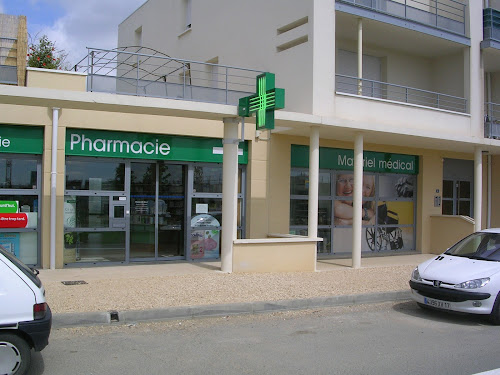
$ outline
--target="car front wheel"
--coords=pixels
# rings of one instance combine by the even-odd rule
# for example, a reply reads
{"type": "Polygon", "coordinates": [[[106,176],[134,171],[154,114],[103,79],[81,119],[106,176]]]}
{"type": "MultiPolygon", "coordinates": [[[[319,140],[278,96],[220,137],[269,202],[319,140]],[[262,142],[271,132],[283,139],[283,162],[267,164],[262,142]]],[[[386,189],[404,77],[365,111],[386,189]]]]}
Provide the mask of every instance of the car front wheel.
{"type": "Polygon", "coordinates": [[[496,325],[500,325],[500,294],[499,292],[495,301],[492,311],[490,315],[490,320],[492,324],[496,325]]]}
{"type": "Polygon", "coordinates": [[[15,334],[7,333],[0,333],[0,374],[17,375],[24,375],[29,368],[31,360],[31,348],[25,340],[15,334]]]}

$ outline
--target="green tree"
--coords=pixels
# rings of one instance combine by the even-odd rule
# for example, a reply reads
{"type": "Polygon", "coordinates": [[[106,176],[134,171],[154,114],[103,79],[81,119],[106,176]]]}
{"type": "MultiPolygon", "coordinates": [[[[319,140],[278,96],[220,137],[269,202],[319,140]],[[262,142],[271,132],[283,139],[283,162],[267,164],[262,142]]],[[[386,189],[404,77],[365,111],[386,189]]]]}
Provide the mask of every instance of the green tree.
{"type": "Polygon", "coordinates": [[[57,50],[54,42],[50,41],[46,35],[41,36],[36,43],[30,43],[28,54],[27,56],[28,60],[28,66],[32,67],[50,69],[64,69],[63,64],[65,59],[67,55],[61,50],[57,50]]]}

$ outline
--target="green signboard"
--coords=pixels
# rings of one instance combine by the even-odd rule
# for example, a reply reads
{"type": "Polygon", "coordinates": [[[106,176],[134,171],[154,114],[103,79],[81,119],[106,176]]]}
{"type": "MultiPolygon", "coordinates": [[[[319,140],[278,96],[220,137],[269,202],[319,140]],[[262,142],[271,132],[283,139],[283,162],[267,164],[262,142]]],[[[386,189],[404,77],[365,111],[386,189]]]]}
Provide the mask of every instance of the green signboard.
{"type": "Polygon", "coordinates": [[[17,201],[0,201],[0,213],[18,213],[19,209],[19,202],[17,201]]]}
{"type": "Polygon", "coordinates": [[[275,88],[275,75],[271,73],[265,73],[257,76],[256,90],[257,94],[239,99],[238,115],[244,117],[249,117],[254,113],[256,113],[256,121],[257,129],[274,129],[274,110],[284,108],[285,100],[285,94],[284,89],[275,88]]]}
{"type": "Polygon", "coordinates": [[[43,127],[20,126],[2,125],[0,123],[0,153],[12,153],[35,154],[43,154],[43,127]]]}
{"type": "MultiPolygon", "coordinates": [[[[133,133],[93,130],[67,129],[65,150],[66,155],[75,156],[109,157],[162,160],[205,162],[223,162],[222,152],[223,146],[221,139],[187,137],[140,133],[133,133]]],[[[240,164],[248,164],[247,142],[242,142],[238,151],[238,159],[240,164]]]]}
{"type": "MultiPolygon", "coordinates": [[[[401,154],[366,151],[363,154],[363,170],[369,172],[391,173],[408,174],[418,174],[419,165],[418,164],[418,156],[401,154]]],[[[347,170],[354,170],[354,150],[328,148],[320,147],[320,169],[347,170]]],[[[291,154],[291,167],[309,168],[309,147],[301,145],[292,145],[291,154]]]]}

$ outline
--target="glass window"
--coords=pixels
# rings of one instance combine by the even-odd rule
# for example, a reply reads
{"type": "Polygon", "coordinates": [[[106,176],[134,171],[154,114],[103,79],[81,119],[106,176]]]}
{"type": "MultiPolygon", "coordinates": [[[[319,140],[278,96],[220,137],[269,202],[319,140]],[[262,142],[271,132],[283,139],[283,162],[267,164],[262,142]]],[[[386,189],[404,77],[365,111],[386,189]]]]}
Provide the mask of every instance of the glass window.
{"type": "Polygon", "coordinates": [[[0,157],[0,188],[13,189],[37,189],[37,159],[11,158],[0,157]]]}
{"type": "MultiPolygon", "coordinates": [[[[308,171],[294,170],[291,171],[290,190],[290,195],[308,195],[309,183],[309,178],[308,171]]],[[[318,188],[320,196],[331,196],[331,176],[329,172],[319,172],[319,186],[318,188]]]]}
{"type": "Polygon", "coordinates": [[[198,193],[222,193],[222,168],[221,164],[216,166],[194,166],[194,173],[193,192],[198,193]]]}
{"type": "Polygon", "coordinates": [[[308,171],[292,170],[290,178],[291,178],[290,183],[290,195],[308,195],[309,182],[308,171]]]}
{"type": "Polygon", "coordinates": [[[68,158],[66,162],[66,190],[91,190],[114,191],[124,191],[125,163],[113,160],[107,161],[98,161],[93,159],[85,160],[72,160],[68,158]]]}
{"type": "Polygon", "coordinates": [[[65,196],[65,227],[88,228],[105,228],[109,227],[109,197],[105,196],[65,196]]]}
{"type": "Polygon", "coordinates": [[[220,226],[222,223],[222,199],[214,198],[192,198],[192,210],[191,215],[192,219],[191,226],[196,227],[201,223],[197,222],[195,224],[196,219],[194,218],[200,217],[203,221],[208,222],[207,219],[210,219],[210,226],[220,226]]]}
{"type": "Polygon", "coordinates": [[[19,201],[19,212],[32,213],[38,212],[39,208],[38,195],[0,195],[0,200],[5,201],[19,201]]]}
{"type": "Polygon", "coordinates": [[[92,232],[67,232],[64,236],[64,263],[87,262],[121,262],[125,261],[125,231],[115,232],[92,232]]]}
{"type": "Polygon", "coordinates": [[[156,193],[156,163],[131,163],[131,196],[139,195],[144,196],[154,197],[156,193]]]}

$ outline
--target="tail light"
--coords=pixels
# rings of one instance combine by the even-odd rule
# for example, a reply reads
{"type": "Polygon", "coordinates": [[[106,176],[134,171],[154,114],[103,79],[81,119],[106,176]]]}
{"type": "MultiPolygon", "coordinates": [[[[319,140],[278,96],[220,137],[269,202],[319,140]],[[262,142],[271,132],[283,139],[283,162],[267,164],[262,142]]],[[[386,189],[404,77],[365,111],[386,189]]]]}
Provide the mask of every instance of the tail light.
{"type": "Polygon", "coordinates": [[[41,303],[39,304],[35,304],[33,307],[34,318],[35,320],[39,320],[45,318],[47,311],[47,303],[41,303]]]}

